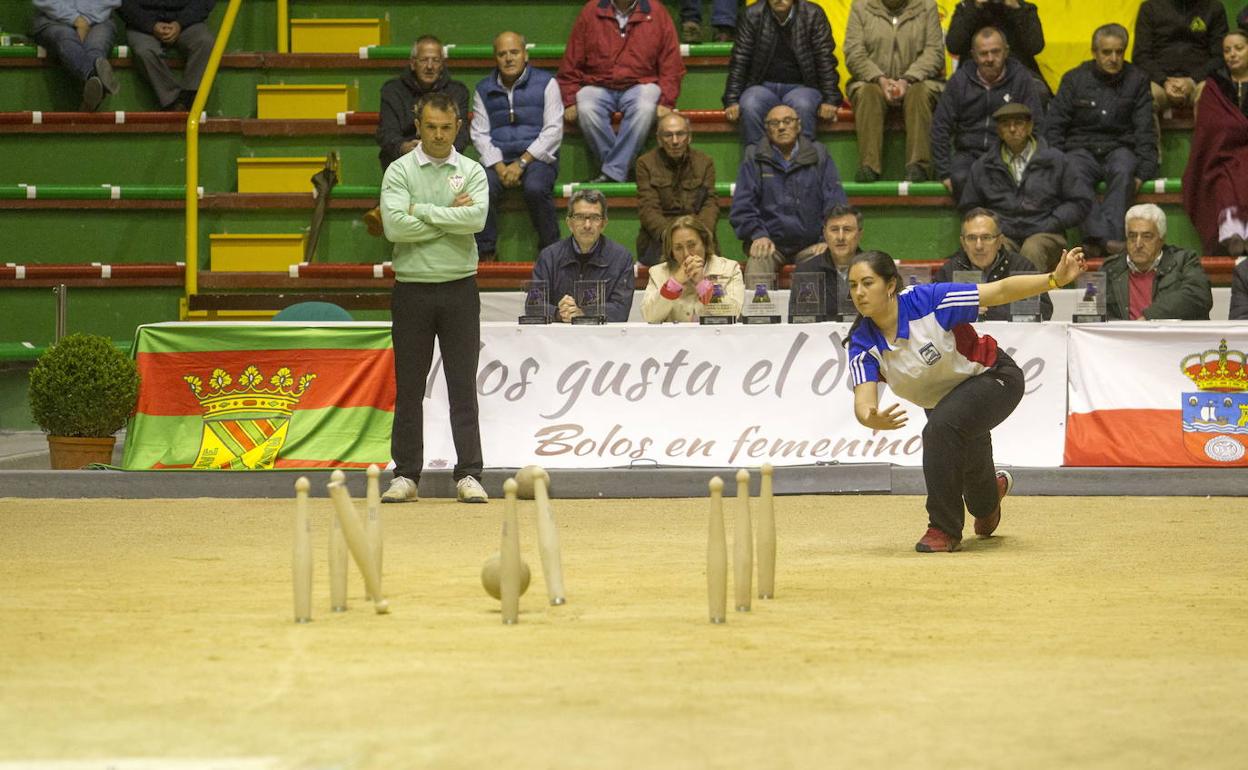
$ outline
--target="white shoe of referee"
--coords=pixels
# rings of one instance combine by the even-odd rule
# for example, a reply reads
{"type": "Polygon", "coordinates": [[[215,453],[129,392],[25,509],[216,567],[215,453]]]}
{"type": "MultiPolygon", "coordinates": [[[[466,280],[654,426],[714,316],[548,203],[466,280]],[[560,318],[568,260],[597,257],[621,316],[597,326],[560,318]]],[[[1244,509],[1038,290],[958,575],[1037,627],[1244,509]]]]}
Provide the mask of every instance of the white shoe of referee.
{"type": "Polygon", "coordinates": [[[457,497],[459,502],[468,503],[486,503],[488,500],[488,495],[478,481],[474,477],[468,476],[461,479],[457,482],[457,497]]]}
{"type": "Polygon", "coordinates": [[[382,503],[395,503],[414,502],[418,501],[417,484],[411,479],[401,476],[395,476],[391,482],[389,487],[381,497],[382,503]]]}

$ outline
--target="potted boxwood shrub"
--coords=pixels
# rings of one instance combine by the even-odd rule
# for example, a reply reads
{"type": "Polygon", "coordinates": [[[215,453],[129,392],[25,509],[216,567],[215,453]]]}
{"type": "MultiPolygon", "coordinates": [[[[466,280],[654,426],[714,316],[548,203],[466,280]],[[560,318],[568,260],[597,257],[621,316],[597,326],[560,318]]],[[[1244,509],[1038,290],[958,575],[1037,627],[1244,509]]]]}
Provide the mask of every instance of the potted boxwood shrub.
{"type": "Polygon", "coordinates": [[[115,432],[125,425],[137,405],[139,378],[134,360],[115,347],[111,339],[91,334],[71,334],[51,346],[40,358],[30,374],[29,399],[33,419],[48,435],[52,469],[76,469],[92,463],[110,463],[115,442],[115,432]]]}

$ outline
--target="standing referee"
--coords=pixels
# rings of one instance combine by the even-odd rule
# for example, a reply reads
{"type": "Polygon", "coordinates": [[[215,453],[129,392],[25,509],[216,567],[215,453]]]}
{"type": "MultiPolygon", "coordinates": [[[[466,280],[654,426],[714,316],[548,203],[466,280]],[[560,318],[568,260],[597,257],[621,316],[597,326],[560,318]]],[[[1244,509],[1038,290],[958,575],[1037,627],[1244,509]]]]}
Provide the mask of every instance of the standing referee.
{"type": "Polygon", "coordinates": [[[457,459],[453,474],[460,502],[485,503],[488,498],[479,481],[483,468],[476,389],[480,336],[480,302],[475,276],[479,259],[474,236],[484,228],[488,205],[488,184],[483,167],[454,150],[453,142],[463,122],[457,103],[445,93],[427,94],[414,108],[421,142],[410,152],[393,162],[384,174],[380,205],[385,235],[394,245],[393,266],[396,277],[391,306],[396,395],[391,447],[396,474],[381,500],[388,503],[416,501],[419,477],[423,466],[423,401],[436,338],[440,350],[448,389],[451,426],[457,459]]]}

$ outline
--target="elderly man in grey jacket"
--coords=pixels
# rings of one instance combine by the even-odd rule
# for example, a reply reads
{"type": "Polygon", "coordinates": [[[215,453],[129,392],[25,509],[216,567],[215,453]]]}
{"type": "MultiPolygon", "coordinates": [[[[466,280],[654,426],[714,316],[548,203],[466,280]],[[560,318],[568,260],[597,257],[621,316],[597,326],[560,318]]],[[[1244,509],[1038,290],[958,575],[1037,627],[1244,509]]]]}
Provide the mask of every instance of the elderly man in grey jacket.
{"type": "Polygon", "coordinates": [[[880,178],[882,169],[881,154],[885,115],[890,106],[903,109],[906,137],[906,179],[913,182],[926,181],[931,171],[931,127],[933,111],[944,86],[944,43],[935,0],[854,0],[850,12],[843,49],[851,78],[846,90],[854,111],[859,160],[856,182],[871,182],[880,178]]]}

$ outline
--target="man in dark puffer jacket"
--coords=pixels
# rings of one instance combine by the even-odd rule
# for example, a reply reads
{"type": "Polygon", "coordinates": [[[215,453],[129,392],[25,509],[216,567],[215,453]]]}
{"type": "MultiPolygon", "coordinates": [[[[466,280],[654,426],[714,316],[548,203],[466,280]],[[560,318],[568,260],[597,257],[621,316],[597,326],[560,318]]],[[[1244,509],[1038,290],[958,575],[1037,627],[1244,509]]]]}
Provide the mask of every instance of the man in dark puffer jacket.
{"type": "Polygon", "coordinates": [[[763,119],[771,109],[781,104],[792,107],[799,115],[803,135],[814,141],[818,120],[835,120],[837,106],[842,102],[834,41],[826,15],[821,7],[806,0],[766,0],[748,7],[740,16],[723,97],[726,118],[731,122],[740,122],[743,145],[752,146],[764,137],[763,119]]]}

